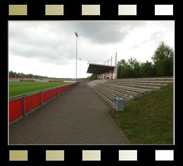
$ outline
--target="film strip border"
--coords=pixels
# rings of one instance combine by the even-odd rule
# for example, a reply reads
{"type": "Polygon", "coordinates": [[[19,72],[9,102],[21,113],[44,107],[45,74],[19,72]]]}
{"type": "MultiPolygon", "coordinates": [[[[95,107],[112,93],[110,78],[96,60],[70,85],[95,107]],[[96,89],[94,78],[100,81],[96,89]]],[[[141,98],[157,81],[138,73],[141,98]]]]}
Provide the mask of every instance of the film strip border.
{"type": "MultiPolygon", "coordinates": [[[[44,15],[47,16],[63,16],[65,15],[65,11],[64,4],[45,4],[44,7],[44,15]]],[[[117,9],[118,13],[118,16],[137,16],[138,14],[138,5],[136,4],[119,4],[117,9]]],[[[29,5],[25,4],[9,4],[9,16],[25,16],[29,15],[29,5]]],[[[154,7],[154,15],[157,16],[173,16],[174,14],[174,5],[172,4],[155,4],[154,7]]],[[[82,16],[100,16],[101,14],[101,10],[102,6],[99,4],[94,4],[88,5],[83,4],[82,6],[81,4],[81,10],[80,12],[82,16]]]]}
{"type": "MultiPolygon", "coordinates": [[[[44,157],[42,157],[43,162],[46,161],[61,161],[63,162],[71,159],[72,158],[68,153],[68,157],[67,155],[67,151],[66,153],[65,150],[44,150],[46,151],[41,151],[44,153],[42,153],[44,157]]],[[[109,156],[107,156],[103,155],[104,150],[81,150],[79,154],[80,154],[78,160],[83,161],[102,161],[107,159],[105,158],[109,156]]],[[[23,161],[27,162],[34,156],[31,156],[31,150],[9,150],[9,161],[15,162],[18,161],[23,161]]],[[[115,163],[116,162],[119,161],[139,161],[139,151],[141,150],[119,150],[115,152],[119,154],[117,155],[115,163]]],[[[154,154],[151,161],[174,161],[174,150],[154,150],[154,154]]],[[[40,152],[40,157],[41,155],[41,153],[40,152]]],[[[111,156],[113,155],[112,153],[111,156]]]]}
{"type": "MultiPolygon", "coordinates": [[[[146,159],[150,159],[148,163],[153,162],[157,163],[159,161],[170,161],[170,163],[174,162],[178,158],[176,154],[176,147],[174,151],[173,148],[167,149],[159,149],[160,147],[156,150],[155,147],[149,149],[137,148],[132,149],[128,150],[123,150],[123,148],[118,147],[117,149],[113,149],[109,154],[110,149],[106,153],[107,148],[99,148],[96,150],[79,150],[76,148],[72,153],[77,153],[75,157],[78,162],[83,161],[91,161],[89,162],[95,161],[102,162],[110,155],[114,157],[111,157],[113,161],[118,162],[129,161],[138,162],[145,158],[142,157],[147,151],[151,157],[146,159]]],[[[23,161],[23,163],[33,161],[39,158],[35,155],[40,153],[40,162],[45,162],[54,161],[67,162],[72,159],[71,151],[67,149],[65,150],[52,150],[34,149],[34,147],[25,149],[25,146],[22,151],[20,146],[15,150],[10,150],[6,151],[6,155],[2,155],[9,161],[14,163],[15,162],[23,161]]],[[[34,6],[27,3],[13,2],[14,3],[9,3],[8,7],[8,11],[7,15],[11,17],[8,17],[14,19],[14,16],[19,16],[20,20],[22,15],[24,19],[30,16],[38,16],[49,18],[46,16],[62,16],[58,18],[61,18],[69,16],[68,11],[68,4],[64,3],[56,4],[47,3],[39,5],[35,12],[34,10],[35,15],[34,15],[32,11],[34,6]]],[[[118,4],[112,5],[112,9],[115,10],[115,16],[120,19],[124,16],[130,16],[127,19],[131,16],[140,16],[147,11],[147,9],[143,9],[142,5],[134,3],[132,4],[124,4],[120,3],[118,4]]],[[[102,4],[97,3],[93,4],[80,4],[79,10],[72,13],[78,13],[79,18],[87,16],[96,16],[95,18],[105,15],[106,9],[104,13],[103,11],[105,7],[102,4]]],[[[166,3],[157,4],[149,4],[147,8],[151,8],[150,14],[155,17],[162,16],[166,19],[166,16],[175,16],[175,11],[174,7],[175,7],[173,3],[165,4],[166,3]]],[[[117,163],[113,165],[118,165],[117,163]]]]}

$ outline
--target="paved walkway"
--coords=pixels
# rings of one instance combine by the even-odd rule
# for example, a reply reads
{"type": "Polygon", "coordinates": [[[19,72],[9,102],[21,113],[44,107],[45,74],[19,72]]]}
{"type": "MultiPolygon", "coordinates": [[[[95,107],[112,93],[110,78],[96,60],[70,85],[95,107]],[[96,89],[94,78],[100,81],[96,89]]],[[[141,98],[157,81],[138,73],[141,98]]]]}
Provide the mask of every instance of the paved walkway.
{"type": "Polygon", "coordinates": [[[24,118],[16,122],[10,126],[9,131],[9,144],[53,144],[60,144],[73,145],[80,144],[78,145],[86,144],[84,145],[95,144],[99,145],[106,144],[129,144],[128,140],[120,129],[114,121],[110,116],[108,112],[110,108],[88,85],[82,83],[77,86],[38,109],[24,118]]]}

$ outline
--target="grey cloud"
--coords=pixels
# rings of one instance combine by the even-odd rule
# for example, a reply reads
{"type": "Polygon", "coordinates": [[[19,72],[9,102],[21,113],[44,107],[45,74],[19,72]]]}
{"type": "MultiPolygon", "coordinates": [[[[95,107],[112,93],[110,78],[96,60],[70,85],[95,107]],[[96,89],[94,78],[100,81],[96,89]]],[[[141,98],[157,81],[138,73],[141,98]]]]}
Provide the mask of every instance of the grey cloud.
{"type": "Polygon", "coordinates": [[[61,41],[63,40],[60,40],[59,35],[57,35],[57,38],[55,32],[49,32],[56,36],[47,36],[51,34],[47,33],[43,34],[36,34],[37,31],[36,30],[37,27],[35,25],[35,29],[34,31],[30,29],[33,29],[33,27],[28,27],[25,23],[25,27],[22,27],[22,29],[20,29],[21,27],[10,28],[9,34],[11,41],[18,43],[26,44],[31,46],[32,45],[42,47],[51,47],[55,49],[56,48],[65,43],[61,41]]]}
{"type": "Polygon", "coordinates": [[[92,23],[86,23],[78,24],[78,30],[81,32],[82,36],[83,36],[89,40],[91,40],[95,45],[95,43],[100,44],[105,44],[116,43],[120,42],[124,40],[128,33],[125,29],[123,32],[120,32],[120,27],[118,24],[117,26],[107,23],[94,23],[90,22],[92,23]]]}
{"type": "MultiPolygon", "coordinates": [[[[81,53],[79,53],[79,56],[86,56],[88,61],[93,62],[103,61],[108,53],[104,51],[108,44],[113,44],[121,42],[125,39],[132,29],[137,26],[141,26],[145,24],[144,22],[120,22],[122,21],[115,22],[103,22],[105,21],[97,22],[69,22],[65,21],[55,22],[52,21],[48,22],[36,22],[32,21],[28,22],[25,22],[12,22],[9,27],[10,45],[10,54],[30,58],[37,58],[41,60],[49,63],[60,64],[65,65],[69,60],[74,60],[76,55],[75,50],[75,37],[74,33],[77,32],[81,38],[89,42],[91,49],[86,49],[81,53]],[[99,50],[95,49],[95,46],[100,46],[104,48],[103,50],[99,50]]],[[[81,43],[84,45],[86,43],[81,43]]]]}
{"type": "Polygon", "coordinates": [[[128,48],[129,49],[134,49],[139,47],[149,42],[156,42],[158,40],[161,42],[163,35],[164,34],[160,31],[156,31],[158,32],[154,32],[149,38],[145,40],[140,43],[134,45],[128,48]]]}
{"type": "Polygon", "coordinates": [[[45,62],[49,63],[65,65],[66,64],[68,60],[70,60],[74,59],[74,56],[70,55],[73,54],[73,53],[69,47],[61,46],[56,49],[55,49],[51,47],[42,47],[35,45],[30,45],[28,46],[23,44],[19,44],[19,45],[15,43],[14,46],[11,47],[11,43],[10,46],[10,52],[9,50],[10,55],[23,56],[21,57],[31,58],[35,58],[40,59],[45,62]]]}
{"type": "Polygon", "coordinates": [[[162,32],[160,31],[156,31],[158,32],[154,32],[151,36],[149,40],[162,40],[163,35],[164,36],[162,32]]]}
{"type": "Polygon", "coordinates": [[[74,30],[78,32],[78,34],[85,38],[89,40],[94,44],[112,44],[116,43],[121,42],[124,40],[131,30],[137,26],[140,26],[144,24],[143,22],[119,22],[121,21],[115,22],[114,21],[108,22],[103,22],[105,21],[98,22],[94,22],[90,21],[92,22],[80,22],[70,23],[65,25],[70,31],[74,32],[74,30]],[[74,26],[72,25],[73,23],[74,25],[74,26]]]}
{"type": "Polygon", "coordinates": [[[92,42],[92,44],[112,44],[120,42],[124,40],[131,30],[137,26],[141,26],[145,24],[144,22],[120,22],[122,21],[114,22],[115,21],[109,22],[103,22],[105,21],[97,22],[92,22],[94,21],[86,22],[69,22],[65,21],[57,22],[47,22],[41,21],[43,22],[19,22],[15,24],[13,24],[14,28],[10,28],[10,35],[13,40],[27,42],[27,44],[37,44],[45,46],[50,45],[54,47],[58,46],[59,43],[47,41],[52,38],[47,37],[48,33],[45,33],[45,40],[43,40],[39,38],[39,34],[38,33],[36,37],[34,34],[34,31],[41,30],[48,30],[49,33],[56,34],[56,36],[53,40],[59,41],[58,38],[62,39],[63,34],[66,37],[75,39],[74,38],[74,32],[78,32],[79,36],[80,36],[92,42]],[[16,32],[15,34],[15,30],[16,28],[16,32]]]}

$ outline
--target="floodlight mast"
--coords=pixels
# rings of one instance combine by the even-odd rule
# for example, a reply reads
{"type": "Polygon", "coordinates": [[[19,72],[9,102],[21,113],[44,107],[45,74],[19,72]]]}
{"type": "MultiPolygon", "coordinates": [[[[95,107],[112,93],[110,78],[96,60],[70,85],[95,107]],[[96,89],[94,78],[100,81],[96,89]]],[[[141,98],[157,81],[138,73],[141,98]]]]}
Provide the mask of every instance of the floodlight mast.
{"type": "Polygon", "coordinates": [[[80,81],[81,79],[81,58],[79,58],[80,62],[80,81]]]}
{"type": "Polygon", "coordinates": [[[76,31],[75,33],[76,39],[76,82],[77,80],[77,39],[78,35],[76,31]]]}

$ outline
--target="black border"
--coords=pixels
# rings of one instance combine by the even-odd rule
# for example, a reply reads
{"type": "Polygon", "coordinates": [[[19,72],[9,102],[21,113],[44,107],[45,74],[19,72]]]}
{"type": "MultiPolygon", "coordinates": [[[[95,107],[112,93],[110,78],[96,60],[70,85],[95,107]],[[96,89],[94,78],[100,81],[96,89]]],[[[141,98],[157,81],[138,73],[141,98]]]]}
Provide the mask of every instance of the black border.
{"type": "MultiPolygon", "coordinates": [[[[0,49],[1,53],[0,59],[1,65],[0,65],[2,76],[1,87],[4,88],[1,100],[0,119],[0,126],[1,132],[0,136],[1,140],[0,145],[0,165],[5,166],[20,166],[22,165],[27,166],[42,165],[46,166],[53,165],[66,165],[64,166],[73,165],[110,165],[114,166],[125,165],[135,165],[139,166],[146,165],[154,165],[158,166],[162,165],[171,166],[179,165],[182,160],[183,149],[182,148],[183,136],[182,113],[177,101],[175,103],[175,145],[114,145],[116,146],[108,145],[81,145],[83,146],[75,145],[65,145],[51,146],[46,145],[42,146],[32,145],[27,146],[21,145],[22,146],[8,145],[7,120],[9,119],[7,114],[8,106],[7,96],[8,88],[8,20],[175,20],[175,43],[177,43],[177,20],[176,11],[177,5],[175,0],[117,0],[110,1],[98,0],[76,0],[72,2],[71,0],[9,0],[0,6],[1,21],[0,28],[0,41],[1,45],[0,49]],[[28,4],[28,16],[8,16],[8,4],[28,4]],[[101,16],[81,16],[81,4],[101,4],[101,16]],[[174,16],[154,16],[154,4],[174,4],[174,16]],[[50,150],[65,150],[65,161],[61,162],[45,162],[45,150],[50,150]],[[28,162],[9,162],[9,150],[14,150],[12,149],[28,150],[28,162]],[[44,4],[64,4],[64,16],[45,16],[44,4]],[[137,4],[137,16],[118,16],[118,4],[137,4]],[[118,150],[124,150],[126,149],[138,150],[138,161],[118,161],[118,150]],[[101,161],[97,162],[86,162],[82,161],[82,150],[101,150],[101,161]],[[155,150],[174,150],[174,161],[169,162],[167,161],[155,161],[155,150]]],[[[178,78],[176,78],[175,85],[175,93],[178,97],[176,89],[178,89],[178,78]]],[[[177,45],[175,45],[176,56],[175,61],[178,61],[178,52],[177,45]]]]}

